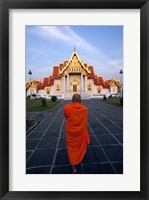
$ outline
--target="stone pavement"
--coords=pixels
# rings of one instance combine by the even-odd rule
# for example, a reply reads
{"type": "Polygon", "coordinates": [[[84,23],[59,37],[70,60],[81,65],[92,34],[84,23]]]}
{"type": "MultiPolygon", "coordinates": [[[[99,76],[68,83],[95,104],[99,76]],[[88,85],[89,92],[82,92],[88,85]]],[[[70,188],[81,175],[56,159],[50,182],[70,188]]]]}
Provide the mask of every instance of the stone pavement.
{"type": "MultiPolygon", "coordinates": [[[[123,174],[123,109],[109,105],[103,103],[98,100],[83,100],[82,103],[88,108],[89,114],[88,126],[89,130],[89,134],[91,139],[91,143],[88,148],[87,152],[81,165],[78,165],[77,168],[79,174],[123,174]]],[[[35,121],[40,122],[27,136],[26,143],[26,174],[72,174],[71,167],[69,164],[66,146],[65,137],[65,125],[66,121],[63,115],[63,109],[66,104],[71,103],[71,101],[67,101],[61,100],[61,103],[51,112],[47,111],[43,112],[31,112],[27,113],[27,119],[31,119],[35,121]]]]}

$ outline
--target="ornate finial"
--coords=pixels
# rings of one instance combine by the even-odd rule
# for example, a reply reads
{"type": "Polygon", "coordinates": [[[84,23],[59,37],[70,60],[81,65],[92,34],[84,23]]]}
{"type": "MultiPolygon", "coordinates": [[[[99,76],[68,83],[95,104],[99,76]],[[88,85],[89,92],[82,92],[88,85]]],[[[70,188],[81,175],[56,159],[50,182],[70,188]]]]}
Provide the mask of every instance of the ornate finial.
{"type": "Polygon", "coordinates": [[[74,44],[74,52],[76,52],[76,48],[74,44]]]}

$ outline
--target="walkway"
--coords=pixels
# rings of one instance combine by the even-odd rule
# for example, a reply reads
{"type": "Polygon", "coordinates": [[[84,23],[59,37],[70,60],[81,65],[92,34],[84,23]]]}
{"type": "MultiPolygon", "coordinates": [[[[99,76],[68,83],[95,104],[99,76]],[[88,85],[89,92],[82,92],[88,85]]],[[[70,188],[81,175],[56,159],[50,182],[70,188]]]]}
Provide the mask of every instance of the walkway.
{"type": "MultiPolygon", "coordinates": [[[[91,143],[88,148],[87,153],[85,156],[82,164],[77,166],[78,172],[81,174],[123,174],[123,110],[119,108],[109,105],[103,103],[98,100],[84,100],[82,103],[88,108],[89,114],[89,124],[88,122],[89,134],[91,139],[91,143]]],[[[63,115],[63,109],[66,104],[71,103],[71,101],[63,101],[51,112],[33,112],[27,113],[27,119],[31,119],[40,122],[27,136],[26,145],[26,163],[27,167],[26,174],[71,174],[71,168],[69,164],[67,153],[65,138],[65,125],[66,121],[63,115]]]]}

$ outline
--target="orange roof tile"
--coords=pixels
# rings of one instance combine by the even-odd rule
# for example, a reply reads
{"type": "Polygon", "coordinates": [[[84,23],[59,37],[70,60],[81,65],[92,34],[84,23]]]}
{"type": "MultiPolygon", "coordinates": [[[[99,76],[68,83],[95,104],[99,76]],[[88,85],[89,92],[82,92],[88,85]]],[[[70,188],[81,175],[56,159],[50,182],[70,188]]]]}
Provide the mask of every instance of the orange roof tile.
{"type": "Polygon", "coordinates": [[[88,79],[94,79],[94,71],[93,66],[89,66],[90,76],[89,74],[88,79]]]}
{"type": "Polygon", "coordinates": [[[104,88],[106,89],[107,88],[108,90],[109,86],[107,82],[104,82],[103,87],[104,88]]]}
{"type": "Polygon", "coordinates": [[[63,68],[63,64],[59,64],[59,66],[60,72],[63,68]]]}
{"type": "Polygon", "coordinates": [[[98,84],[102,86],[103,86],[104,82],[102,77],[98,77],[98,84]]]}
{"type": "Polygon", "coordinates": [[[59,73],[59,67],[58,66],[54,66],[53,69],[53,79],[60,79],[61,77],[59,73]]]}

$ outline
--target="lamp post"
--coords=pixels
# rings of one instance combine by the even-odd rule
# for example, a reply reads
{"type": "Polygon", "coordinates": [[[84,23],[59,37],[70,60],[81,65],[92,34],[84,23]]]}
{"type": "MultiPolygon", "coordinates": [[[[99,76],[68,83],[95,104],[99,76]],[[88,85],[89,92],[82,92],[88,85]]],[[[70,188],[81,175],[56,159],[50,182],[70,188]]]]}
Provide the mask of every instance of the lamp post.
{"type": "MultiPolygon", "coordinates": [[[[30,69],[28,73],[29,74],[30,80],[29,81],[31,86],[31,81],[32,73],[30,69]]],[[[30,90],[30,100],[31,98],[31,88],[30,90]]]]}
{"type": "Polygon", "coordinates": [[[121,78],[120,76],[121,88],[120,94],[122,98],[123,96],[123,70],[121,68],[120,73],[119,71],[121,78]]]}

